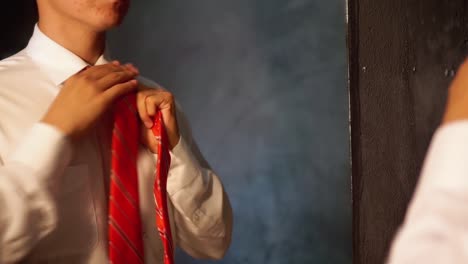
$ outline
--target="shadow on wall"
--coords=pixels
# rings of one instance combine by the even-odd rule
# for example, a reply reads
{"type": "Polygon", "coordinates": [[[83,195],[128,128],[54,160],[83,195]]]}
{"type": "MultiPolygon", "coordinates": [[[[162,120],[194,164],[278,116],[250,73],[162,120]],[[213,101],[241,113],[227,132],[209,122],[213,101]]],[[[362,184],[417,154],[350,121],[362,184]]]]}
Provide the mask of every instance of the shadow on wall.
{"type": "MultiPolygon", "coordinates": [[[[110,35],[110,44],[114,57],[135,63],[145,75],[173,91],[191,120],[195,136],[209,162],[221,176],[231,200],[235,215],[235,223],[232,246],[222,263],[351,263],[351,193],[348,151],[348,107],[346,83],[345,1],[293,0],[286,1],[274,0],[214,0],[188,1],[174,0],[170,1],[134,1],[128,17],[123,26],[110,35]]],[[[194,260],[179,251],[178,258],[181,263],[207,263],[194,260]]]]}

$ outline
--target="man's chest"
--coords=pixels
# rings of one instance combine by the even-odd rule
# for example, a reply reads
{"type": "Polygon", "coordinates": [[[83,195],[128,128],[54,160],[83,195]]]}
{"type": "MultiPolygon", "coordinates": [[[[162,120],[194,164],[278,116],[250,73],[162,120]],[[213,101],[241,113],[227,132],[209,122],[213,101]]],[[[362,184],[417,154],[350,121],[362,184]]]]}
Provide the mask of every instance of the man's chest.
{"type": "Polygon", "coordinates": [[[8,157],[21,141],[35,123],[41,120],[56,96],[58,89],[50,81],[34,71],[35,72],[25,72],[23,77],[16,75],[7,77],[3,76],[0,79],[0,157],[8,157]]]}

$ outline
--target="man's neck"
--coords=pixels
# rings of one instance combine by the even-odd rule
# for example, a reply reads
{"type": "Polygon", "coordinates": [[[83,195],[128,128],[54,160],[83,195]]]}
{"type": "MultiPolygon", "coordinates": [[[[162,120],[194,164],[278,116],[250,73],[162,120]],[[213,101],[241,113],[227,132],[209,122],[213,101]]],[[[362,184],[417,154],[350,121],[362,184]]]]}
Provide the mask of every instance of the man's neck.
{"type": "Polygon", "coordinates": [[[104,51],[105,47],[105,32],[94,32],[85,26],[74,23],[53,23],[46,20],[39,19],[38,25],[41,31],[50,38],[65,48],[69,50],[93,66],[100,56],[104,51]]]}

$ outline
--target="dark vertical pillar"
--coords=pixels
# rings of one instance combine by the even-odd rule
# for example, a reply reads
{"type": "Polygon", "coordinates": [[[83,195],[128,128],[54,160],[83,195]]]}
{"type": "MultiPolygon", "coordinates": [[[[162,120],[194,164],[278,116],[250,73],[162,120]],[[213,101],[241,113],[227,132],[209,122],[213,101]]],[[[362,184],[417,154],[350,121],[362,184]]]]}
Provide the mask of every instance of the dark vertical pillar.
{"type": "Polygon", "coordinates": [[[403,220],[408,203],[413,193],[424,157],[432,135],[439,123],[444,109],[447,88],[459,64],[465,58],[466,42],[466,2],[461,0],[444,1],[432,0],[361,0],[352,0],[348,2],[349,22],[349,44],[351,112],[352,126],[353,196],[353,231],[354,263],[383,263],[396,230],[403,220]]]}
{"type": "Polygon", "coordinates": [[[0,6],[0,59],[11,55],[20,49],[25,47],[33,30],[33,26],[37,19],[37,9],[35,0],[23,0],[19,1],[3,1],[0,6]]]}

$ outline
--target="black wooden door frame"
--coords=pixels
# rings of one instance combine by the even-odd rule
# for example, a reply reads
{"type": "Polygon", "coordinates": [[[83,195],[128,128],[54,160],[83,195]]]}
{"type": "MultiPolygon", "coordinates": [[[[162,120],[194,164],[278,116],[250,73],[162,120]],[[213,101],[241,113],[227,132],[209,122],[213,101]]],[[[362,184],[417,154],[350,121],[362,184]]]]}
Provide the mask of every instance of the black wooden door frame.
{"type": "Polygon", "coordinates": [[[353,264],[375,264],[384,262],[391,242],[398,227],[401,223],[417,182],[421,166],[432,135],[438,126],[444,109],[447,88],[459,64],[465,59],[468,49],[468,0],[347,0],[347,9],[348,31],[347,35],[348,53],[351,139],[353,232],[353,264]]]}

